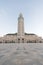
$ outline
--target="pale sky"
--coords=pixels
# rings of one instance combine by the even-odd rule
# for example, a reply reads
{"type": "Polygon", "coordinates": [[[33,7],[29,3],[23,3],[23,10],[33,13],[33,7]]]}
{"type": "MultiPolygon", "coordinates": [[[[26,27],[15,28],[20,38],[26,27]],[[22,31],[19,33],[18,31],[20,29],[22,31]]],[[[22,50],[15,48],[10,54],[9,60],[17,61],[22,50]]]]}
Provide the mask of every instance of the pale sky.
{"type": "Polygon", "coordinates": [[[24,24],[25,30],[24,28],[25,32],[29,33],[33,33],[38,35],[39,36],[43,37],[43,0],[0,0],[0,36],[4,35],[8,33],[16,33],[17,31],[18,17],[20,13],[22,13],[24,17],[24,24]]]}

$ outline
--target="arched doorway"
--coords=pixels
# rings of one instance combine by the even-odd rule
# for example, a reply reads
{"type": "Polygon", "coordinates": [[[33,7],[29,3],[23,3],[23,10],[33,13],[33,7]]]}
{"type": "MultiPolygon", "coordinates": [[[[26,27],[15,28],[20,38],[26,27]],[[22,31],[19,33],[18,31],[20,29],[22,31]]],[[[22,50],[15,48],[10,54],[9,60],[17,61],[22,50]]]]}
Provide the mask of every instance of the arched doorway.
{"type": "Polygon", "coordinates": [[[22,40],[22,43],[24,43],[24,37],[22,40]]]}
{"type": "Polygon", "coordinates": [[[18,39],[18,43],[20,43],[20,39],[18,39]]]}

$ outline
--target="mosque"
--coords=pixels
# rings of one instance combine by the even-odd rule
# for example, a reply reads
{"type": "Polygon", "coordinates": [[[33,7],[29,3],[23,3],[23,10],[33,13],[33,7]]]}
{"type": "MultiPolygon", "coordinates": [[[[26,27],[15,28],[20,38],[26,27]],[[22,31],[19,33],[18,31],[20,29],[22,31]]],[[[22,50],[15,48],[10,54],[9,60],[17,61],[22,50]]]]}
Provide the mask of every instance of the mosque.
{"type": "Polygon", "coordinates": [[[14,34],[7,34],[2,37],[0,37],[0,43],[43,43],[43,40],[40,36],[39,38],[36,34],[30,33],[32,34],[28,33],[25,33],[24,30],[24,18],[22,14],[20,13],[19,17],[18,18],[18,32],[14,34]]]}

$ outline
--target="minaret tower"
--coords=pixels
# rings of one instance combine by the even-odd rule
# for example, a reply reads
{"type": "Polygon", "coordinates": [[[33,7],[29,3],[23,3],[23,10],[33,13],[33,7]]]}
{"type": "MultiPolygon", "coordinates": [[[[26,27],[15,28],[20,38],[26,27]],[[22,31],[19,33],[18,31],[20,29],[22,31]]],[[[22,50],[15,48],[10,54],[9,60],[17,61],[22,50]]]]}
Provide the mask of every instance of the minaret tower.
{"type": "Polygon", "coordinates": [[[22,14],[20,13],[19,17],[18,18],[18,38],[22,43],[22,41],[24,38],[24,19],[22,14]]]}
{"type": "Polygon", "coordinates": [[[24,34],[24,19],[22,14],[20,13],[19,17],[18,18],[18,34],[19,36],[23,36],[24,34]]]}

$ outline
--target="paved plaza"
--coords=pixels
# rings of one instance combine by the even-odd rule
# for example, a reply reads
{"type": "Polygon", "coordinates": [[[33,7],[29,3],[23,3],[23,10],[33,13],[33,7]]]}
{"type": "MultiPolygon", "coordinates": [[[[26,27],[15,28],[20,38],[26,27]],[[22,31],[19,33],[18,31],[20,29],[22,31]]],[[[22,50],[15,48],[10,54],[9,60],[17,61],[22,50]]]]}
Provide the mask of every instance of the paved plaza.
{"type": "Polygon", "coordinates": [[[43,44],[41,43],[14,43],[16,44],[11,43],[7,44],[9,43],[5,44],[0,44],[0,65],[43,65],[43,44]]]}

